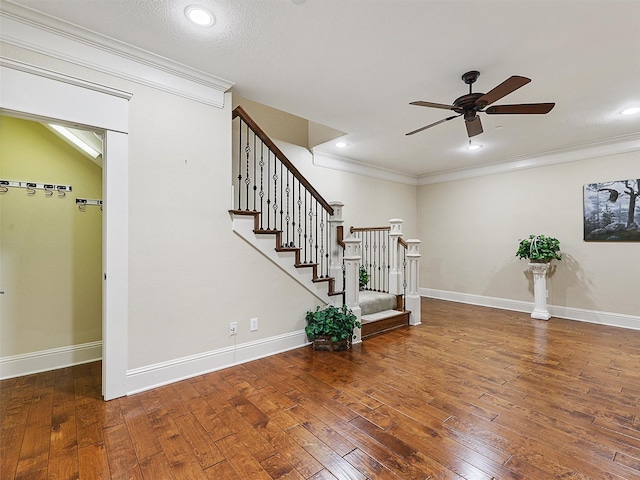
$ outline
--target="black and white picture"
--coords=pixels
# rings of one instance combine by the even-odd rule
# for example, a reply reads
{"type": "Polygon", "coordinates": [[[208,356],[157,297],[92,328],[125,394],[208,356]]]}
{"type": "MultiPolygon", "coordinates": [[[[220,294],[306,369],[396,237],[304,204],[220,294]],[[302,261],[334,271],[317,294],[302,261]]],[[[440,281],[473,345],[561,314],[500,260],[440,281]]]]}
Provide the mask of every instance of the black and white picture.
{"type": "Polygon", "coordinates": [[[640,178],[589,184],[584,186],[584,241],[626,242],[633,241],[640,241],[640,195],[640,178]]]}

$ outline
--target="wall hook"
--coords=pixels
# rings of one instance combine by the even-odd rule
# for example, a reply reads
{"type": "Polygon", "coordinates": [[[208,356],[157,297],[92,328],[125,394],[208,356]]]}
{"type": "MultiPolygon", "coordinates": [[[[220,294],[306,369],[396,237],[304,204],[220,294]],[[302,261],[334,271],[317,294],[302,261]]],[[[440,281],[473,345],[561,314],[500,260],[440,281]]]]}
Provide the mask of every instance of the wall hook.
{"type": "Polygon", "coordinates": [[[36,192],[35,187],[38,186],[34,183],[27,183],[26,186],[27,195],[35,195],[36,192]]]}
{"type": "Polygon", "coordinates": [[[57,187],[58,193],[58,197],[65,197],[66,195],[66,191],[65,193],[66,187],[62,185],[58,185],[57,187]]]}
{"type": "Polygon", "coordinates": [[[44,185],[45,195],[47,197],[51,197],[53,194],[53,188],[54,186],[50,184],[46,184],[44,185]]]}

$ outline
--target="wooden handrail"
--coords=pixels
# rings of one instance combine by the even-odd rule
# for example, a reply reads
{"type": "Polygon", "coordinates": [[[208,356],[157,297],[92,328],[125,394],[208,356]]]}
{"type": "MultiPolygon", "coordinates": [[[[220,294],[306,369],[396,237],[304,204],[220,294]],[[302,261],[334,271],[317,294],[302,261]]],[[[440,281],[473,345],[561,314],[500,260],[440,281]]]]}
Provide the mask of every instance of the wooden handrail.
{"type": "Polygon", "coordinates": [[[334,215],[334,211],[330,204],[323,198],[309,182],[297,169],[285,155],[247,113],[241,106],[237,106],[232,113],[232,119],[239,117],[243,120],[260,139],[274,154],[280,161],[284,165],[315,199],[330,215],[334,215]]]}
{"type": "Polygon", "coordinates": [[[336,227],[336,241],[339,246],[343,249],[347,248],[346,247],[346,244],[344,242],[344,226],[340,225],[336,227]]]}
{"type": "MultiPolygon", "coordinates": [[[[375,231],[391,231],[391,226],[375,227],[355,227],[351,226],[350,229],[350,233],[358,232],[375,231]]],[[[408,248],[408,244],[402,237],[398,237],[398,241],[399,245],[400,245],[406,249],[408,248]]]]}
{"type": "Polygon", "coordinates": [[[358,232],[371,231],[390,231],[391,227],[387,226],[381,227],[352,227],[354,226],[350,227],[350,233],[358,232]]]}

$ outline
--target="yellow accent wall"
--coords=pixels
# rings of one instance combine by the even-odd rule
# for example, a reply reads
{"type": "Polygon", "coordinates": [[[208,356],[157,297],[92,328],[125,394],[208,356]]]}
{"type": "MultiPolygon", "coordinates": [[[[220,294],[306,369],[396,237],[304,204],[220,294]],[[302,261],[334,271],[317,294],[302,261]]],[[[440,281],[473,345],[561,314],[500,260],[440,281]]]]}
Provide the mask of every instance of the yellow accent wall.
{"type": "Polygon", "coordinates": [[[102,258],[102,213],[99,207],[88,207],[82,213],[75,204],[75,197],[102,199],[102,169],[39,123],[0,115],[0,179],[70,185],[74,190],[62,198],[56,194],[48,198],[42,189],[30,197],[24,188],[10,188],[7,193],[0,193],[0,289],[5,292],[0,301],[0,357],[4,357],[99,341],[102,334],[102,258]]]}

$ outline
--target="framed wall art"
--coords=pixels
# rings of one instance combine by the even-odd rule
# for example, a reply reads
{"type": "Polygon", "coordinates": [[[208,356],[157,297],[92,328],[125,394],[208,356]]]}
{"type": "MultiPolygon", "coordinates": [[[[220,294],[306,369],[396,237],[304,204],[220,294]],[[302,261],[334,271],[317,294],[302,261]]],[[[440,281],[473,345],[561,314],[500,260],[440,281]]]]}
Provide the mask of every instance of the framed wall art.
{"type": "Polygon", "coordinates": [[[584,185],[584,241],[622,242],[640,242],[640,178],[633,179],[602,182],[584,185]]]}

